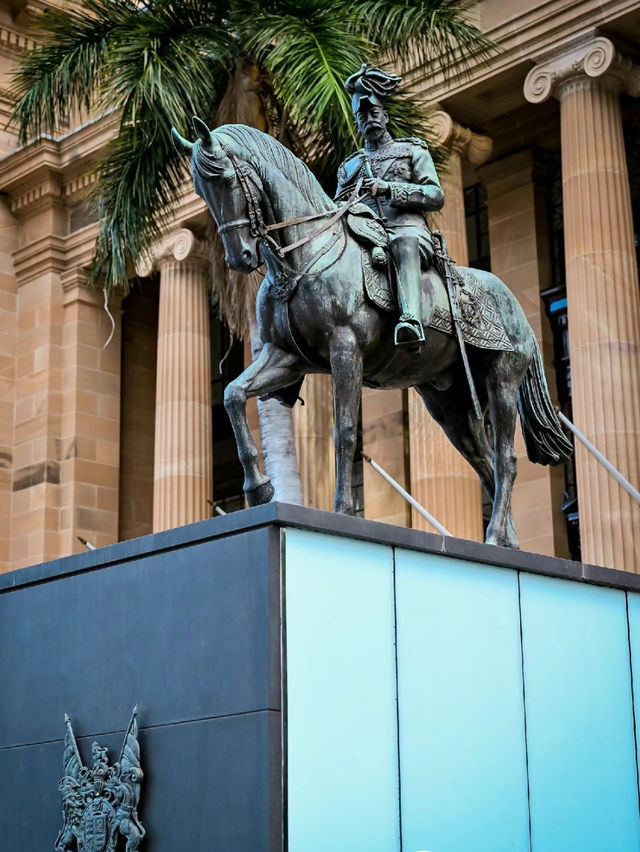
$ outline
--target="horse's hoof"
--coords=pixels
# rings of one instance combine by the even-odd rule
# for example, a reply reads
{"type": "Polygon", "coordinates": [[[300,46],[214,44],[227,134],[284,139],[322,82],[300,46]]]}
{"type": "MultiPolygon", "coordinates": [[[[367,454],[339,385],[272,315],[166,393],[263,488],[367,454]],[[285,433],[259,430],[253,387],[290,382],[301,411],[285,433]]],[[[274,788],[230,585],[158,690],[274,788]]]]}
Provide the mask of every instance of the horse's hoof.
{"type": "Polygon", "coordinates": [[[245,494],[248,505],[251,507],[267,503],[272,500],[275,492],[270,480],[267,480],[266,482],[252,489],[245,490],[245,494]]]}
{"type": "Polygon", "coordinates": [[[348,504],[338,503],[334,505],[334,513],[348,515],[352,516],[355,514],[355,510],[353,504],[348,504]]]}
{"type": "Polygon", "coordinates": [[[512,549],[519,549],[519,543],[515,535],[506,534],[501,536],[492,533],[488,533],[485,539],[485,543],[488,544],[498,546],[508,547],[512,549]]]}

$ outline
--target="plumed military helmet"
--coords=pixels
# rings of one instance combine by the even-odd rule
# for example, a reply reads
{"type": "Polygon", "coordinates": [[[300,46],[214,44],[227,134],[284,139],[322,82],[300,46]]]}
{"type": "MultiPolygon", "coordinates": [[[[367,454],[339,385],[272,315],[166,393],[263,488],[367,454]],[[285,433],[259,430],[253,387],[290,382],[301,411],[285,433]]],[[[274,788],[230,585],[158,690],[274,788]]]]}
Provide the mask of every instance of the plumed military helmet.
{"type": "Polygon", "coordinates": [[[354,114],[362,110],[368,109],[372,106],[384,106],[384,100],[390,96],[398,87],[402,78],[394,74],[389,73],[375,67],[370,68],[364,63],[360,70],[348,78],[345,82],[345,90],[352,95],[352,110],[354,114]]]}

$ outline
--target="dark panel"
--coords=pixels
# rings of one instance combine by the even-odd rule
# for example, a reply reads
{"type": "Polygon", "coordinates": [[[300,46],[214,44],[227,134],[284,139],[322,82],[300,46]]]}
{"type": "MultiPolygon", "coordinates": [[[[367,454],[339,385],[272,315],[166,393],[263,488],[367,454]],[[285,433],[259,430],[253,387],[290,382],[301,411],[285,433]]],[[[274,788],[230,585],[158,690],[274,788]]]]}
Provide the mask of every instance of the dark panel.
{"type": "Polygon", "coordinates": [[[279,707],[278,580],[278,531],[266,528],[177,549],[11,591],[0,594],[0,685],[0,747],[59,738],[64,711],[85,722],[91,732],[119,730],[135,703],[140,700],[146,726],[279,707]]]}
{"type": "MultiPolygon", "coordinates": [[[[280,821],[278,763],[279,713],[264,712],[212,720],[140,730],[140,737],[144,781],[140,815],[147,831],[144,848],[156,852],[272,852],[278,849],[280,821]]],[[[36,746],[0,750],[0,835],[3,849],[36,852],[52,849],[62,823],[61,797],[56,787],[62,772],[63,742],[59,741],[36,746]]],[[[111,762],[118,758],[124,732],[99,737],[100,743],[109,747],[111,762]]],[[[89,765],[91,738],[78,739],[83,758],[89,765]]]]}

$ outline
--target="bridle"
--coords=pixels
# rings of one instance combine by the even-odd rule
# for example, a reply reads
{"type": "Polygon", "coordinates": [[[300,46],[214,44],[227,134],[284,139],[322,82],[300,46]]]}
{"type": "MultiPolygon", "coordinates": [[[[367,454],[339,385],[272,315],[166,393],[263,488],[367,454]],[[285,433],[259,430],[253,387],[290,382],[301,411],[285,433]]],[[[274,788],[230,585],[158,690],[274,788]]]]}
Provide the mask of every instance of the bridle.
{"type": "MultiPolygon", "coordinates": [[[[252,169],[231,153],[227,153],[234,169],[243,193],[247,207],[248,217],[225,222],[218,226],[219,234],[242,227],[249,226],[251,236],[264,240],[278,259],[284,261],[285,256],[292,251],[314,240],[334,226],[360,199],[359,195],[362,184],[362,177],[357,183],[353,193],[344,206],[335,211],[325,211],[269,225],[265,223],[254,181],[251,179],[252,169]],[[303,223],[328,217],[332,217],[323,227],[311,234],[284,247],[270,236],[271,232],[303,223]]],[[[314,257],[309,267],[316,261],[314,257]]]]}

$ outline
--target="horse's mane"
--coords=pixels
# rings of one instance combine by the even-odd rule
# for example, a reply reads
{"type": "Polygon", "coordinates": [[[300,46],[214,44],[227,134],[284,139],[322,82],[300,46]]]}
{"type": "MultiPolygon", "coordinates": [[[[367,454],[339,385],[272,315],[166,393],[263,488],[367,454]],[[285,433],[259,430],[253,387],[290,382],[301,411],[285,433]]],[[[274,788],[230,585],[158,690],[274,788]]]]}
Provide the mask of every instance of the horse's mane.
{"type": "Polygon", "coordinates": [[[249,163],[263,180],[268,180],[269,176],[265,169],[265,162],[279,170],[284,177],[296,185],[314,210],[329,210],[335,208],[335,204],[325,192],[315,177],[306,165],[288,149],[273,137],[254,128],[240,124],[228,124],[216,128],[213,134],[224,149],[236,155],[249,163]]]}

